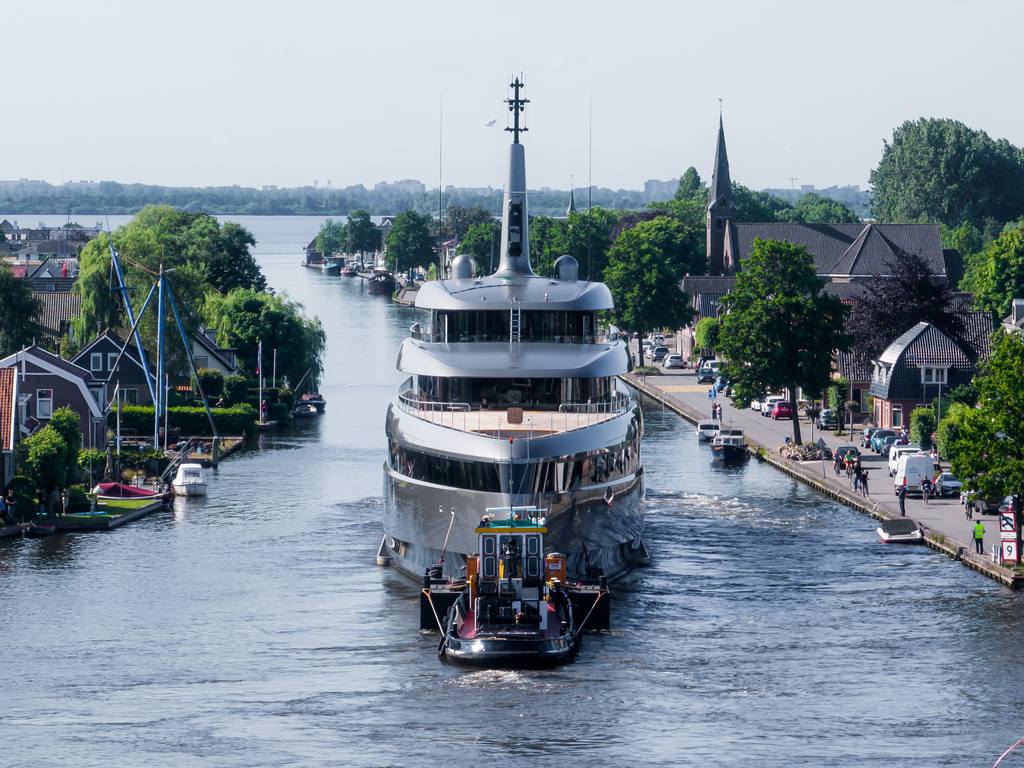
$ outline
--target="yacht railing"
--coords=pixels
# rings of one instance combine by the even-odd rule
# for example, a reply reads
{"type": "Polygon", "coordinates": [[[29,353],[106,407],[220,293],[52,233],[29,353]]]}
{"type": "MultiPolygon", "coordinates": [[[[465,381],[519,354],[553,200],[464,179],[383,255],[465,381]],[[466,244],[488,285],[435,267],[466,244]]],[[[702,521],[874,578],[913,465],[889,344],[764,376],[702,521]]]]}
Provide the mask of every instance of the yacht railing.
{"type": "Polygon", "coordinates": [[[399,393],[399,403],[402,410],[411,413],[418,411],[445,412],[468,412],[472,409],[469,403],[461,402],[444,402],[419,399],[413,390],[404,390],[399,393]]]}
{"type": "MultiPolygon", "coordinates": [[[[621,339],[617,328],[612,327],[606,331],[600,329],[596,334],[582,335],[558,335],[554,334],[538,337],[523,336],[520,330],[517,341],[524,343],[532,343],[597,344],[615,343],[621,339]]],[[[430,343],[443,341],[439,335],[435,335],[434,327],[416,322],[409,327],[409,334],[412,339],[430,343]]],[[[505,334],[469,334],[464,336],[452,335],[449,340],[453,342],[471,343],[509,341],[511,336],[505,334]]]]}
{"type": "Polygon", "coordinates": [[[616,414],[624,412],[631,407],[631,399],[627,393],[616,392],[609,401],[605,401],[581,403],[564,403],[558,406],[558,413],[593,413],[616,414]]]}

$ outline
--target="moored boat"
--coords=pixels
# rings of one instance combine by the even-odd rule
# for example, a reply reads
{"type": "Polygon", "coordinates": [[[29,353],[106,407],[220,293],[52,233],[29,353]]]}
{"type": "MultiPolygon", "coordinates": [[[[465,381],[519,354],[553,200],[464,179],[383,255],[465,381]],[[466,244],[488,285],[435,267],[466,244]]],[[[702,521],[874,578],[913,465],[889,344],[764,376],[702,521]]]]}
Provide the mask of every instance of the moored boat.
{"type": "Polygon", "coordinates": [[[293,408],[292,413],[293,418],[314,418],[319,414],[316,406],[311,403],[300,403],[293,408]]]}
{"type": "Polygon", "coordinates": [[[341,268],[340,272],[341,276],[349,277],[353,277],[358,274],[357,270],[354,264],[348,263],[341,268]]]}
{"type": "Polygon", "coordinates": [[[306,393],[301,395],[300,400],[301,403],[307,403],[313,405],[319,414],[324,414],[326,406],[326,401],[322,394],[318,393],[306,393]]]}
{"type": "Polygon", "coordinates": [[[205,470],[200,464],[190,463],[184,463],[179,466],[175,477],[171,484],[175,495],[190,497],[207,495],[207,478],[205,470]]]}
{"type": "Polygon", "coordinates": [[[468,557],[465,579],[435,582],[429,569],[425,575],[421,599],[421,628],[438,628],[443,635],[438,651],[443,659],[476,666],[493,667],[526,667],[554,665],[572,660],[579,651],[584,629],[608,629],[610,616],[607,589],[602,578],[597,585],[567,584],[565,556],[557,553],[545,555],[544,536],[547,531],[542,509],[506,507],[490,509],[476,530],[479,554],[468,557]]]}
{"type": "Polygon", "coordinates": [[[372,295],[383,295],[390,296],[394,293],[396,286],[396,282],[394,277],[390,272],[376,267],[367,281],[367,291],[372,295]]]}
{"type": "Polygon", "coordinates": [[[324,258],[320,265],[321,271],[325,274],[340,274],[345,263],[344,257],[336,256],[329,256],[324,258]]]}
{"type": "Polygon", "coordinates": [[[716,420],[702,420],[697,423],[696,431],[698,442],[711,442],[720,430],[720,423],[716,420]]]}
{"type": "Polygon", "coordinates": [[[173,497],[173,493],[169,491],[157,491],[117,482],[104,482],[97,485],[91,490],[98,500],[125,499],[153,499],[158,498],[165,502],[169,502],[173,497]]]}
{"type": "Polygon", "coordinates": [[[923,531],[917,522],[908,518],[897,518],[899,519],[882,520],[876,531],[882,543],[897,543],[914,544],[923,542],[923,531]]]}
{"type": "Polygon", "coordinates": [[[728,463],[743,462],[748,456],[743,430],[738,428],[730,428],[722,427],[712,441],[713,459],[728,463]]]}

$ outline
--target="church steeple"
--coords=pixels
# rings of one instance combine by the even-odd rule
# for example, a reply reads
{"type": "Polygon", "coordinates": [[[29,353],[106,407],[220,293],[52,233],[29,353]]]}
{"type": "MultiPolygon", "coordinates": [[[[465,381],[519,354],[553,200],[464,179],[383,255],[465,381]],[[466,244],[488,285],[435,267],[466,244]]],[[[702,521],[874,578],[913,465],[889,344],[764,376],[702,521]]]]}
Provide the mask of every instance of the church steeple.
{"type": "Polygon", "coordinates": [[[716,150],[708,201],[706,223],[706,252],[708,273],[712,275],[721,275],[729,269],[725,251],[728,232],[735,217],[735,204],[733,198],[722,116],[720,111],[716,150]]]}
{"type": "Polygon", "coordinates": [[[574,185],[571,177],[570,186],[570,195],[568,207],[566,213],[567,216],[571,214],[577,210],[574,197],[574,185]]]}

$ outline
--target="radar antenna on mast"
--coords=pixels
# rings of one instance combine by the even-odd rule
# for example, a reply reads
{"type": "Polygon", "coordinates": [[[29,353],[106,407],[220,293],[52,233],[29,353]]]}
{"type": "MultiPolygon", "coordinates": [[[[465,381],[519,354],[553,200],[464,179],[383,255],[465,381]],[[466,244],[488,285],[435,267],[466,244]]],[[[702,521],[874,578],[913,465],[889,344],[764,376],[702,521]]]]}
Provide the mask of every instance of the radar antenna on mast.
{"type": "Polygon", "coordinates": [[[513,98],[505,100],[509,107],[509,111],[513,113],[513,126],[504,128],[507,131],[513,133],[513,144],[519,144],[519,133],[529,131],[525,126],[520,127],[520,115],[525,109],[525,105],[529,103],[529,100],[520,98],[520,91],[525,85],[517,76],[510,85],[513,90],[513,98]]]}

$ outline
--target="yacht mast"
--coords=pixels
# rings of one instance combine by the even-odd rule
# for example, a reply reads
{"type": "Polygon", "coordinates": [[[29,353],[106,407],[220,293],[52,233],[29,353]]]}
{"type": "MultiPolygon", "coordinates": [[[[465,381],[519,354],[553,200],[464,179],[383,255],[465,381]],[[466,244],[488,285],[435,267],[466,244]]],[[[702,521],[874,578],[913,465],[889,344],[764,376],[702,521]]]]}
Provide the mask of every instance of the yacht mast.
{"type": "Polygon", "coordinates": [[[521,122],[521,115],[529,100],[521,98],[520,92],[524,85],[517,76],[510,85],[514,96],[506,100],[513,117],[513,125],[504,129],[513,134],[513,142],[510,146],[507,177],[504,191],[502,219],[502,238],[499,265],[495,277],[534,277],[529,258],[529,229],[524,147],[520,142],[520,134],[528,130],[521,122]]]}

